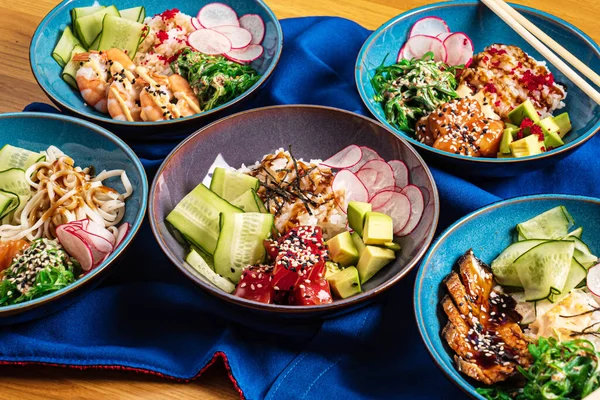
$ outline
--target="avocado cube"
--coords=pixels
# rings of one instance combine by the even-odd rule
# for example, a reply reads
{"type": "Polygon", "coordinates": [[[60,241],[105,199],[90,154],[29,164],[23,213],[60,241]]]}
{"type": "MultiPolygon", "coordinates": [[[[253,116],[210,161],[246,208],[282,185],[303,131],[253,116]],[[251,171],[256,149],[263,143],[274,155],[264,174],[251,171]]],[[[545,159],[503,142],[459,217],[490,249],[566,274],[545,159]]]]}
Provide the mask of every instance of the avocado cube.
{"type": "Polygon", "coordinates": [[[542,119],[535,124],[539,125],[544,131],[553,132],[558,132],[560,128],[556,123],[552,117],[547,117],[543,119],[542,119]]]}
{"type": "Polygon", "coordinates": [[[506,154],[499,152],[497,154],[497,158],[513,158],[512,154],[511,153],[507,154],[506,154]]]}
{"type": "Polygon", "coordinates": [[[510,146],[514,139],[513,138],[513,129],[511,128],[507,128],[503,131],[503,135],[501,139],[500,148],[500,153],[509,154],[511,153],[510,146]]]}
{"type": "Polygon", "coordinates": [[[354,244],[358,252],[360,258],[365,248],[365,245],[362,239],[358,233],[354,231],[351,235],[354,244]]]}
{"type": "Polygon", "coordinates": [[[336,263],[331,261],[327,261],[325,264],[326,266],[324,278],[327,279],[337,273],[343,270],[344,269],[340,267],[340,265],[336,263]]]}
{"type": "Polygon", "coordinates": [[[509,118],[514,125],[520,126],[522,122],[525,118],[529,118],[534,122],[539,122],[540,118],[533,104],[530,100],[527,100],[512,110],[508,115],[509,118]]]}
{"type": "Polygon", "coordinates": [[[510,146],[511,152],[513,157],[523,157],[542,153],[542,149],[543,143],[539,139],[537,135],[531,135],[521,139],[517,140],[511,143],[510,146]]]}
{"type": "Polygon", "coordinates": [[[342,299],[358,294],[362,292],[361,288],[359,275],[356,267],[351,266],[335,274],[327,279],[334,295],[342,299]]]}
{"type": "Polygon", "coordinates": [[[518,130],[519,128],[519,126],[509,123],[505,123],[505,128],[508,129],[518,130]]]}
{"type": "Polygon", "coordinates": [[[384,243],[393,241],[393,221],[391,217],[385,214],[371,211],[366,213],[362,237],[365,245],[383,245],[384,243]]]}
{"type": "Polygon", "coordinates": [[[383,245],[383,247],[384,247],[391,250],[395,252],[397,252],[401,250],[401,246],[398,244],[394,242],[388,242],[383,245]]]}
{"type": "Polygon", "coordinates": [[[350,232],[344,231],[328,241],[327,244],[331,259],[342,266],[347,267],[351,265],[356,265],[359,259],[359,255],[351,237],[350,232]]]}
{"type": "Polygon", "coordinates": [[[364,284],[386,265],[391,262],[396,258],[393,250],[375,246],[366,246],[365,250],[360,258],[356,267],[359,274],[361,284],[364,284]]]}
{"type": "Polygon", "coordinates": [[[366,213],[372,211],[372,206],[370,203],[351,201],[348,204],[347,215],[350,228],[356,232],[362,236],[364,223],[366,213]]]}
{"type": "Polygon", "coordinates": [[[554,122],[558,125],[559,129],[558,133],[561,139],[571,130],[571,124],[569,116],[567,112],[566,112],[554,117],[554,122]]]}
{"type": "Polygon", "coordinates": [[[544,146],[548,149],[559,147],[565,144],[564,143],[558,134],[560,127],[556,123],[552,117],[546,117],[535,124],[541,127],[542,131],[544,135],[544,146]]]}

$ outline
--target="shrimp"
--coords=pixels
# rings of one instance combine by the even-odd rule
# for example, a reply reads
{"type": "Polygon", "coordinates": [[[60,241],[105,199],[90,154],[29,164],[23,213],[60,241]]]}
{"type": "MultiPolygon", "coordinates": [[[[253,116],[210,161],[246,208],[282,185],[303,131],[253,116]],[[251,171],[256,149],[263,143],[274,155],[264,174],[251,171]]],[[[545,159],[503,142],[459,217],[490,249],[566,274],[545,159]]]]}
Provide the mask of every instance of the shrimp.
{"type": "Polygon", "coordinates": [[[144,121],[159,121],[169,119],[178,118],[179,114],[178,109],[171,102],[173,95],[165,83],[168,83],[168,78],[161,76],[156,76],[150,77],[144,67],[137,67],[135,72],[148,84],[142,90],[140,94],[141,112],[141,119],[144,121]]]}
{"type": "Polygon", "coordinates": [[[180,75],[174,74],[168,78],[170,88],[173,93],[174,97],[178,100],[176,104],[182,117],[190,116],[201,112],[199,102],[187,80],[180,75]]]}
{"type": "Polygon", "coordinates": [[[107,113],[107,95],[109,84],[109,74],[106,56],[104,54],[92,52],[94,53],[81,53],[76,55],[72,60],[85,62],[78,70],[76,76],[76,81],[82,97],[87,104],[93,107],[98,111],[103,113],[107,113]]]}

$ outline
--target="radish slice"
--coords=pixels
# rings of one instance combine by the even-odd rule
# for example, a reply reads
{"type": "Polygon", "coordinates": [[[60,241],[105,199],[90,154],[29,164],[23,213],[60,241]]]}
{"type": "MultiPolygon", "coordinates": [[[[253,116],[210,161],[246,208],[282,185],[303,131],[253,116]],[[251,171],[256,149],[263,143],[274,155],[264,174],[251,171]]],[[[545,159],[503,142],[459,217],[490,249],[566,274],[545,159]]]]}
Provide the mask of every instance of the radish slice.
{"type": "Polygon", "coordinates": [[[220,26],[211,29],[216,31],[226,36],[230,40],[232,49],[240,49],[245,47],[251,43],[252,37],[251,33],[247,30],[238,26],[229,25],[227,26],[220,26]]]}
{"type": "Polygon", "coordinates": [[[409,221],[411,213],[411,203],[407,196],[401,193],[398,193],[394,191],[385,191],[379,193],[370,201],[374,211],[380,212],[388,215],[393,219],[394,233],[402,231],[409,221]]]}
{"type": "Polygon", "coordinates": [[[340,191],[345,192],[344,201],[342,202],[338,196],[335,196],[336,202],[345,214],[347,211],[347,205],[349,201],[367,202],[369,198],[368,192],[365,186],[357,176],[351,171],[345,169],[338,172],[335,176],[332,183],[332,189],[335,194],[340,191]]]}
{"type": "Polygon", "coordinates": [[[588,270],[587,275],[587,287],[594,296],[595,300],[600,303],[600,264],[596,264],[598,265],[593,266],[588,270]]]}
{"type": "Polygon", "coordinates": [[[128,222],[124,222],[118,229],[118,234],[116,238],[116,246],[114,247],[117,247],[122,243],[126,236],[129,232],[131,226],[128,222]]]}
{"type": "Polygon", "coordinates": [[[240,26],[250,32],[252,36],[251,44],[260,44],[265,36],[265,25],[263,19],[259,15],[255,14],[247,14],[240,17],[239,22],[240,26]]]}
{"type": "Polygon", "coordinates": [[[263,47],[260,45],[251,44],[242,49],[235,49],[225,52],[224,56],[229,59],[233,61],[241,63],[250,62],[255,60],[259,58],[263,53],[263,47]]]}
{"type": "Polygon", "coordinates": [[[446,63],[453,66],[460,65],[468,66],[467,64],[473,58],[474,49],[472,41],[466,34],[459,32],[450,35],[445,39],[443,43],[447,50],[448,55],[446,63]]]}
{"type": "Polygon", "coordinates": [[[195,17],[192,17],[191,20],[191,24],[193,28],[197,30],[200,29],[204,29],[204,27],[200,24],[199,20],[195,17]]]}
{"type": "Polygon", "coordinates": [[[423,195],[421,191],[417,186],[413,185],[408,185],[402,190],[402,194],[403,194],[410,200],[411,206],[411,211],[409,220],[406,225],[399,231],[395,231],[395,234],[399,236],[405,236],[409,234],[416,228],[422,217],[424,208],[424,200],[423,195]]]}
{"type": "Polygon", "coordinates": [[[442,33],[435,36],[443,42],[446,38],[452,34],[451,32],[444,32],[442,33]]]}
{"type": "Polygon", "coordinates": [[[362,152],[362,157],[360,161],[349,169],[353,172],[356,172],[369,161],[374,160],[383,160],[383,158],[374,150],[366,146],[360,146],[360,148],[362,152]]]}
{"type": "Polygon", "coordinates": [[[224,35],[211,29],[199,29],[189,34],[188,39],[189,45],[198,51],[208,55],[217,55],[229,52],[232,48],[231,41],[224,35]]]}
{"type": "Polygon", "coordinates": [[[197,17],[201,25],[205,28],[213,28],[218,26],[231,25],[239,26],[239,23],[236,12],[230,7],[222,3],[212,3],[203,7],[198,13],[197,17]]]}
{"type": "Polygon", "coordinates": [[[107,229],[105,227],[98,224],[90,220],[87,226],[84,230],[101,237],[108,241],[113,247],[115,243],[115,239],[113,234],[107,229]]]}
{"type": "Polygon", "coordinates": [[[66,232],[73,234],[80,238],[87,245],[90,250],[92,254],[92,264],[94,267],[100,264],[105,258],[109,254],[113,252],[113,246],[107,241],[105,239],[83,230],[72,226],[68,226],[63,225],[66,232]]]}
{"type": "Polygon", "coordinates": [[[395,185],[395,181],[393,171],[389,164],[384,161],[375,159],[367,162],[356,174],[356,175],[363,183],[367,188],[370,197],[373,197],[377,193],[386,188],[393,188],[395,185]]]}
{"type": "Polygon", "coordinates": [[[391,168],[392,168],[395,180],[395,186],[398,187],[403,188],[409,184],[409,172],[407,167],[405,163],[399,160],[392,160],[387,162],[391,168]]]}
{"type": "Polygon", "coordinates": [[[63,226],[59,226],[56,230],[57,236],[62,246],[64,247],[68,254],[75,258],[80,264],[84,271],[89,271],[93,266],[93,258],[91,249],[82,238],[75,234],[64,229],[63,226]]]}
{"type": "Polygon", "coordinates": [[[363,152],[359,146],[355,145],[350,145],[340,151],[324,161],[320,164],[332,168],[342,169],[349,168],[357,164],[361,160],[363,152]]]}
{"type": "Polygon", "coordinates": [[[402,48],[398,56],[398,61],[405,59],[422,58],[426,53],[431,52],[434,54],[434,60],[437,61],[446,62],[447,57],[448,55],[443,42],[439,39],[437,37],[425,35],[417,35],[411,37],[402,48]]]}
{"type": "Polygon", "coordinates": [[[438,17],[432,16],[430,17],[426,17],[419,20],[413,25],[409,34],[409,38],[420,35],[436,36],[440,34],[450,32],[449,28],[445,21],[438,17]]]}

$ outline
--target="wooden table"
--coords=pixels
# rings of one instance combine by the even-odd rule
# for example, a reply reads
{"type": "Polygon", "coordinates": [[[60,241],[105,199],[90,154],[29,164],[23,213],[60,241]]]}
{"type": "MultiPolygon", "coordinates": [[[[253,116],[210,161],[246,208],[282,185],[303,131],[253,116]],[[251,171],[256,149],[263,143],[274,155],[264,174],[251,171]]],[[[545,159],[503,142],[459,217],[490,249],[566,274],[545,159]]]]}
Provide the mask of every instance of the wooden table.
{"type": "MultiPolygon", "coordinates": [[[[229,379],[221,362],[217,364],[195,382],[190,384],[180,384],[129,372],[103,371],[88,370],[84,371],[47,367],[0,367],[0,398],[41,399],[88,398],[108,398],[131,399],[137,398],[178,399],[192,397],[207,399],[239,398],[229,379]]],[[[38,87],[30,71],[28,60],[28,48],[31,37],[40,20],[57,4],[58,0],[0,0],[0,112],[18,111],[31,101],[49,101],[38,87]]],[[[389,19],[409,9],[433,2],[425,0],[266,0],[279,19],[284,18],[314,15],[336,15],[354,20],[366,28],[375,29],[389,19]]],[[[600,26],[597,22],[597,17],[600,13],[600,1],[587,1],[583,7],[581,0],[526,0],[517,2],[552,13],[574,24],[600,42],[600,26]]]]}

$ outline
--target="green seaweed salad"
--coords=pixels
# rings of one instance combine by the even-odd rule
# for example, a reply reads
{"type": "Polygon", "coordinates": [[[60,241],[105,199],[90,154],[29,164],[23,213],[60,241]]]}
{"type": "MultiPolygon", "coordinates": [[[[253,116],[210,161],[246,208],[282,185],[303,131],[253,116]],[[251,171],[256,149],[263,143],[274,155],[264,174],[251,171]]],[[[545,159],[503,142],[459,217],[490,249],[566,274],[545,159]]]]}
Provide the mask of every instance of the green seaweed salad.
{"type": "Polygon", "coordinates": [[[183,77],[188,81],[199,101],[202,111],[207,111],[219,106],[239,96],[256,83],[260,78],[258,72],[250,66],[231,61],[222,56],[216,56],[208,55],[185,48],[176,60],[171,63],[172,70],[183,77]]]}
{"type": "Polygon", "coordinates": [[[440,105],[459,97],[456,91],[457,85],[456,72],[465,66],[450,66],[442,62],[434,62],[434,54],[429,52],[419,59],[403,60],[388,66],[382,65],[377,68],[371,80],[375,93],[375,101],[380,102],[383,108],[387,121],[393,126],[405,132],[414,133],[417,121],[422,117],[427,115],[440,105]]]}
{"type": "Polygon", "coordinates": [[[529,350],[534,360],[531,366],[526,369],[518,367],[520,373],[526,382],[523,387],[510,389],[496,388],[478,388],[477,392],[486,398],[492,400],[535,400],[558,399],[581,399],[587,396],[600,387],[599,354],[590,341],[582,339],[560,342],[553,338],[539,338],[538,343],[529,345],[529,350]]]}

